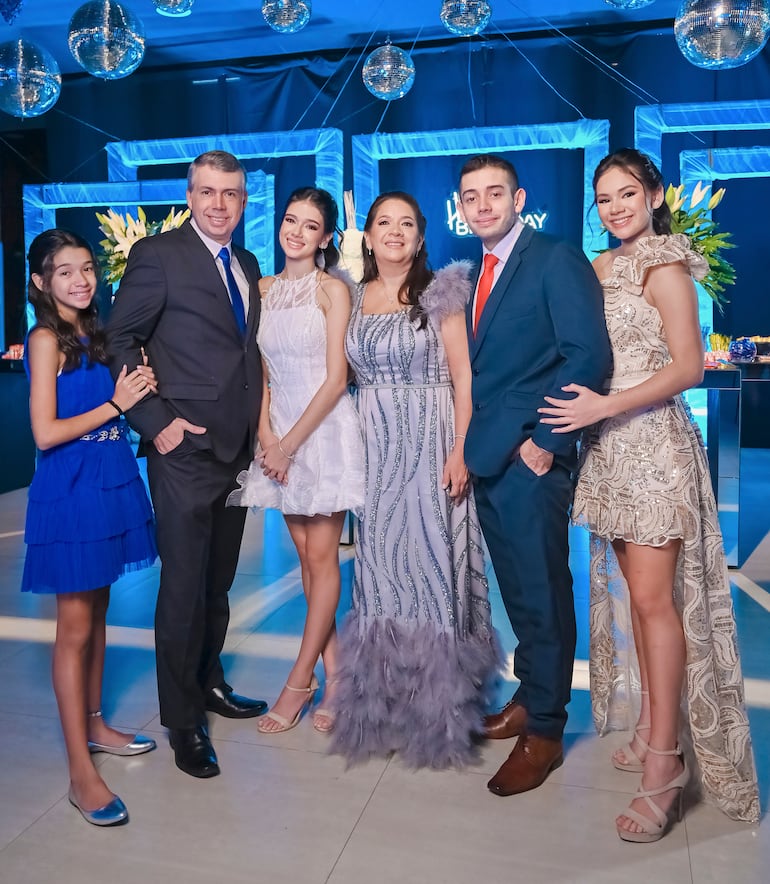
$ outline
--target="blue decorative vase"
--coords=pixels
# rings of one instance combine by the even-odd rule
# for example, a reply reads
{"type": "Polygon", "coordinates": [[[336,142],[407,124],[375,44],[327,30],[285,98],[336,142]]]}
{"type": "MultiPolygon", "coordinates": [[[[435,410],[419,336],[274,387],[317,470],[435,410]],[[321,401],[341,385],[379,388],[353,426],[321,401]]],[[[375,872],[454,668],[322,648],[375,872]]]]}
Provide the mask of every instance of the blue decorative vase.
{"type": "Polygon", "coordinates": [[[732,341],[729,346],[729,354],[731,362],[736,363],[752,363],[757,354],[757,348],[755,343],[747,337],[741,337],[732,341]]]}

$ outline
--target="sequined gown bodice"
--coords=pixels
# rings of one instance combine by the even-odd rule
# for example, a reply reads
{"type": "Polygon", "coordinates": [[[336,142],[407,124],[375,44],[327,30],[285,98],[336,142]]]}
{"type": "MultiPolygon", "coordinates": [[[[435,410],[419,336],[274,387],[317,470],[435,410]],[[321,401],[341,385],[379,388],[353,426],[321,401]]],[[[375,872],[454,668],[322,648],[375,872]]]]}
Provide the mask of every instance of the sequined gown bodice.
{"type": "MultiPolygon", "coordinates": [[[[673,539],[681,540],[675,583],[675,601],[682,618],[687,650],[685,716],[705,794],[733,819],[758,820],[759,804],[727,568],[703,442],[683,397],[678,395],[662,403],[618,415],[586,430],[581,450],[581,463],[572,513],[573,521],[591,529],[590,675],[594,720],[599,733],[632,728],[639,702],[639,684],[627,588],[610,543],[617,540],[659,547],[673,539]]],[[[660,314],[642,295],[646,274],[653,267],[674,262],[683,263],[697,279],[707,271],[705,259],[691,250],[687,236],[649,236],[638,243],[634,254],[614,257],[608,277],[602,280],[607,325],[612,348],[613,370],[607,386],[610,395],[637,385],[667,364],[671,359],[660,314]]]]}

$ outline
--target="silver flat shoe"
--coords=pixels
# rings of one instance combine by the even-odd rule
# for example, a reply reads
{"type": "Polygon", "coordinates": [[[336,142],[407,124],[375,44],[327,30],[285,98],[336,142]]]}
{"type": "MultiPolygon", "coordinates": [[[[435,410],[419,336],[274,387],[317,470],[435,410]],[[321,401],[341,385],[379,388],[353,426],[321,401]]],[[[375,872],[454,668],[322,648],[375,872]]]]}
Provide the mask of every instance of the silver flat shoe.
{"type": "Polygon", "coordinates": [[[105,827],[115,825],[128,820],[128,812],[126,807],[122,800],[117,796],[105,806],[89,812],[79,805],[74,796],[72,788],[70,788],[68,796],[69,801],[81,814],[86,821],[93,825],[105,827]]]}
{"type": "Polygon", "coordinates": [[[93,741],[88,741],[88,748],[91,753],[101,752],[119,756],[133,756],[145,753],[154,750],[157,745],[154,739],[145,737],[141,735],[136,735],[133,740],[120,747],[116,747],[98,743],[93,741]]]}

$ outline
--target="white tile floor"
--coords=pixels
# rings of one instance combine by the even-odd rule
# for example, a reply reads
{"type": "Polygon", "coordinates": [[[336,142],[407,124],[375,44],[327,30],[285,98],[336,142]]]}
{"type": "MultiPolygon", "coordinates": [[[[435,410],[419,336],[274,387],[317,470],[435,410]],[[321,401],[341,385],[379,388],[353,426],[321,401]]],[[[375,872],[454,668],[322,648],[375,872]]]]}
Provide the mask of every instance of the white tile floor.
{"type": "MultiPolygon", "coordinates": [[[[396,758],[346,770],[343,761],[325,754],[326,740],[305,720],[291,733],[263,738],[253,723],[211,717],[211,729],[223,775],[201,782],[176,770],[158,718],[151,629],[158,570],[152,569],[119,581],[113,588],[104,708],[112,723],[158,737],[158,751],[133,759],[99,755],[108,784],[126,801],[132,818],[127,826],[104,830],[88,826],[68,803],[66,768],[49,670],[55,613],[53,599],[18,593],[24,550],[22,531],[26,492],[0,495],[0,883],[5,884],[84,884],[292,882],[296,884],[426,884],[592,882],[674,884],[720,882],[756,884],[770,880],[770,829],[765,818],[758,827],[733,823],[707,804],[692,805],[682,823],[657,845],[624,845],[614,833],[613,818],[627,803],[637,779],[614,770],[607,759],[621,734],[598,740],[591,726],[586,667],[586,543],[581,531],[572,538],[580,635],[564,765],[538,791],[502,800],[488,793],[484,784],[512,748],[508,742],[486,745],[479,766],[463,772],[409,772],[396,758]]],[[[232,598],[232,618],[225,660],[229,680],[243,693],[274,699],[298,645],[304,609],[295,558],[280,516],[271,512],[264,517],[250,515],[232,598]]],[[[735,577],[735,599],[764,812],[770,792],[770,766],[767,749],[770,732],[770,515],[764,512],[770,468],[770,451],[745,453],[746,521],[756,538],[752,554],[735,577]],[[761,480],[765,494],[753,493],[761,480]]],[[[515,645],[493,580],[493,612],[506,649],[515,645]]],[[[349,588],[351,550],[341,546],[343,584],[349,588]]],[[[511,695],[511,684],[501,683],[500,701],[511,695]]]]}

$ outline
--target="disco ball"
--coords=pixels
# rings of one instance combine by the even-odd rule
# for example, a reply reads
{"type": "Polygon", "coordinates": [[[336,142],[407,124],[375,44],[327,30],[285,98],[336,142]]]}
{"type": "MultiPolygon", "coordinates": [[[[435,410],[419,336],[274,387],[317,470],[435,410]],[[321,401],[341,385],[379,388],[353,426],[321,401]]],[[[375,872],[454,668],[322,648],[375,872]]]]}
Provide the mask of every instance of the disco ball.
{"type": "Polygon", "coordinates": [[[486,26],[490,19],[492,10],[490,4],[484,0],[444,0],[440,14],[441,21],[451,33],[463,36],[468,36],[480,33],[486,26]]]}
{"type": "Polygon", "coordinates": [[[612,6],[620,9],[629,10],[639,9],[652,4],[656,0],[605,0],[606,3],[612,6]]]}
{"type": "Polygon", "coordinates": [[[194,0],[153,0],[156,12],[161,15],[173,18],[179,18],[191,15],[194,0]]]}
{"type": "Polygon", "coordinates": [[[272,29],[281,33],[294,33],[305,27],[311,18],[311,0],[265,0],[262,4],[262,13],[266,22],[272,29]]]}
{"type": "Polygon", "coordinates": [[[59,98],[61,87],[61,76],[59,66],[51,54],[40,46],[28,41],[18,39],[0,44],[0,110],[13,116],[22,118],[39,116],[51,108],[59,98]]]}
{"type": "Polygon", "coordinates": [[[126,7],[112,0],[93,0],[76,9],[69,23],[68,44],[73,57],[89,74],[104,79],[119,79],[132,73],[143,60],[145,46],[144,25],[140,19],[126,7]]]}
{"type": "Polygon", "coordinates": [[[402,49],[389,43],[374,50],[367,58],[363,66],[362,73],[363,82],[370,93],[377,98],[384,100],[392,100],[401,98],[411,89],[415,78],[415,67],[410,55],[402,49]]]}
{"type": "Polygon", "coordinates": [[[698,67],[715,70],[735,68],[747,63],[763,49],[770,35],[770,3],[765,0],[684,0],[674,23],[675,37],[680,50],[686,59],[698,67]]]}

